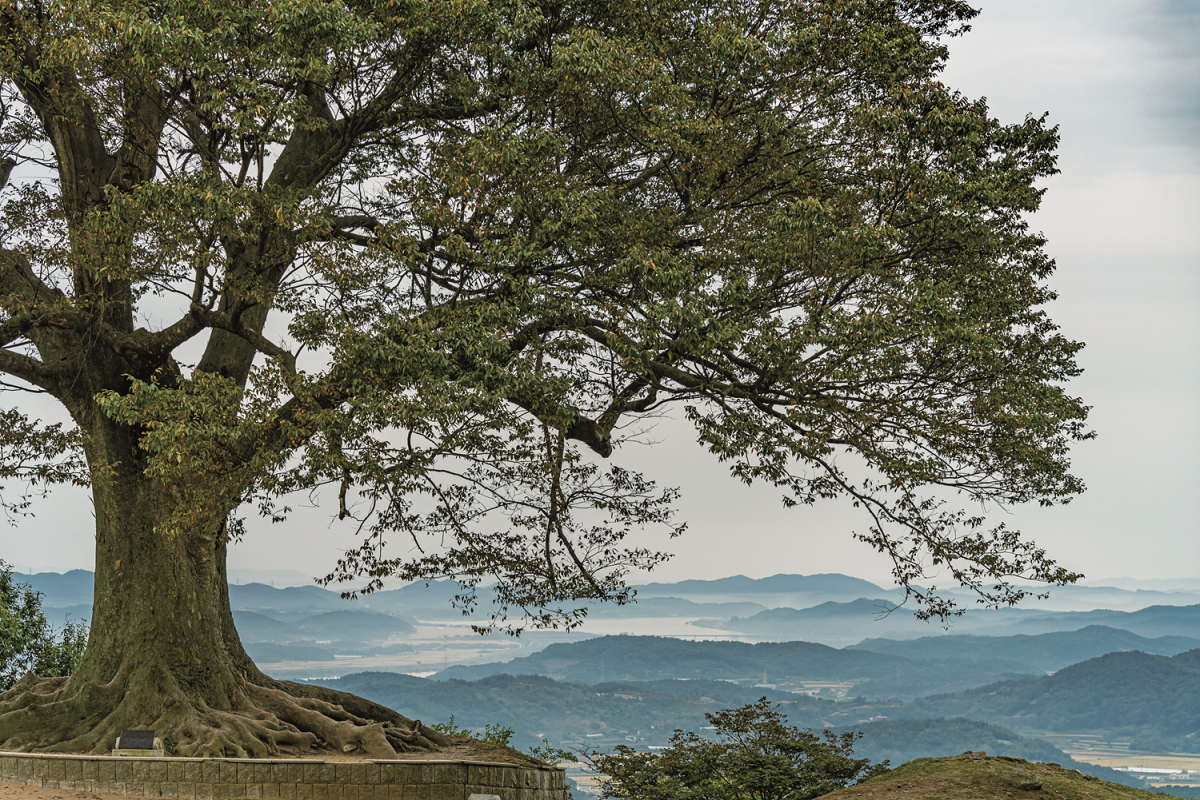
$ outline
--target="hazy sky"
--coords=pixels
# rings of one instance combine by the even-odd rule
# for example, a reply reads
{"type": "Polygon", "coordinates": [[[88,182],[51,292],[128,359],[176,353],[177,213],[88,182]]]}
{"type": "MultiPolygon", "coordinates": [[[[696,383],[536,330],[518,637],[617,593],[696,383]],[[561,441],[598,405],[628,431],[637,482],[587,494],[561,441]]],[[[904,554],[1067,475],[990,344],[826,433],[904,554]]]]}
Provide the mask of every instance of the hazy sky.
{"type": "MultiPolygon", "coordinates": [[[[993,513],[1034,538],[1062,563],[1093,578],[1122,575],[1137,577],[1200,577],[1200,2],[1181,0],[1152,2],[1084,0],[990,0],[966,36],[953,40],[945,82],[970,96],[986,96],[995,116],[1008,123],[1046,111],[1061,128],[1060,175],[1050,179],[1043,209],[1032,220],[1046,235],[1059,271],[1051,282],[1061,296],[1049,311],[1068,336],[1088,343],[1080,359],[1086,371],[1070,388],[1093,407],[1091,422],[1100,437],[1075,448],[1074,462],[1089,491],[1064,508],[997,510],[993,513]]],[[[887,563],[849,535],[868,523],[846,503],[785,511],[772,490],[744,488],[688,440],[686,427],[665,422],[655,434],[663,443],[630,454],[650,477],[682,488],[681,513],[691,527],[684,537],[666,545],[677,556],[648,579],[714,578],[739,573],[757,577],[780,573],[843,572],[886,583],[887,563]]],[[[93,565],[92,517],[86,493],[61,491],[35,518],[0,532],[0,556],[23,570],[87,568],[93,565]]],[[[285,526],[258,525],[232,552],[230,566],[324,574],[351,540],[328,529],[329,512],[315,509],[285,526]]]]}

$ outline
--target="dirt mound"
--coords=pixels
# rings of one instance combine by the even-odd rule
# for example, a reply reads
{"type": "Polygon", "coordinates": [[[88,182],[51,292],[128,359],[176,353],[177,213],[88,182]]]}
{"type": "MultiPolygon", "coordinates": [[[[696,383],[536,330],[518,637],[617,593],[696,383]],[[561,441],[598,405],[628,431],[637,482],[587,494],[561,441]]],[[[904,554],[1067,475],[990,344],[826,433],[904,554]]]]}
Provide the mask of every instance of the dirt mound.
{"type": "Polygon", "coordinates": [[[826,795],[824,800],[1039,800],[1044,797],[1059,800],[1162,800],[1162,795],[1105,781],[1056,764],[1044,764],[1007,756],[992,757],[982,752],[969,752],[958,756],[920,759],[907,763],[858,785],[826,795]]]}

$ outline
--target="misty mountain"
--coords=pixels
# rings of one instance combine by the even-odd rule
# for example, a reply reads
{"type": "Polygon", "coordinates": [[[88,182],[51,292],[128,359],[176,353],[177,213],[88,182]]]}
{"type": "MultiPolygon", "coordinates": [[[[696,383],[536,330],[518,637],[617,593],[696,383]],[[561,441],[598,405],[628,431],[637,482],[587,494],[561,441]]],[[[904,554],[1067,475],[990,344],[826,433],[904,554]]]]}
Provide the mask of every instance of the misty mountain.
{"type": "MultiPolygon", "coordinates": [[[[894,604],[885,599],[860,598],[850,602],[830,601],[808,608],[773,608],[748,617],[734,617],[727,620],[703,620],[692,623],[699,626],[780,639],[852,639],[881,638],[881,632],[898,638],[953,636],[958,634],[944,632],[934,623],[921,622],[902,608],[885,614],[894,604]]],[[[1023,609],[971,610],[952,620],[952,630],[986,636],[1003,637],[1022,634],[1031,635],[1061,631],[1073,631],[1094,625],[1124,630],[1146,638],[1176,636],[1200,639],[1200,604],[1187,606],[1157,605],[1134,611],[1098,610],[1082,612],[1051,612],[1023,609]]]]}
{"type": "Polygon", "coordinates": [[[1046,604],[1060,611],[1081,611],[1099,608],[1134,610],[1153,605],[1193,605],[1200,601],[1200,591],[1177,590],[1171,591],[1148,589],[1130,589],[1108,586],[1067,585],[1050,589],[1050,597],[1046,604]]]}
{"type": "Polygon", "coordinates": [[[703,603],[671,596],[655,597],[638,597],[636,603],[621,606],[606,604],[590,607],[589,617],[600,618],[687,617],[712,616],[720,617],[728,615],[755,614],[766,610],[765,606],[752,602],[719,602],[703,603]]]}
{"type": "Polygon", "coordinates": [[[1070,665],[1114,652],[1137,650],[1148,654],[1171,656],[1200,647],[1200,639],[1177,636],[1146,638],[1128,631],[1099,625],[1091,625],[1074,631],[1008,636],[948,635],[905,640],[878,638],[868,639],[846,648],[917,658],[1003,659],[1019,663],[1035,671],[1056,671],[1070,665]]]}
{"type": "MultiPolygon", "coordinates": [[[[401,613],[412,614],[416,609],[445,616],[440,618],[461,617],[461,612],[452,607],[452,600],[463,592],[463,587],[455,581],[447,580],[412,583],[399,589],[375,591],[369,594],[360,594],[354,601],[341,600],[342,607],[352,604],[386,613],[401,613]]],[[[486,587],[481,587],[477,592],[481,605],[491,602],[492,592],[486,587]]],[[[332,592],[337,597],[341,592],[332,592]]]]}
{"type": "Polygon", "coordinates": [[[266,615],[240,609],[234,609],[232,613],[240,637],[243,642],[279,642],[288,641],[294,638],[298,638],[291,625],[266,615]]]}
{"type": "Polygon", "coordinates": [[[30,574],[12,573],[15,583],[28,585],[32,590],[43,594],[43,608],[50,608],[86,606],[89,610],[89,617],[94,591],[94,575],[92,571],[72,570],[65,573],[56,573],[50,572],[30,574]]]}
{"type": "Polygon", "coordinates": [[[696,641],[646,636],[605,636],[578,642],[552,644],[534,654],[509,661],[470,666],[453,666],[435,676],[439,679],[475,680],[493,674],[542,675],[577,683],[673,679],[743,680],[753,682],[765,673],[771,683],[794,681],[855,681],[854,693],[874,697],[911,697],[930,692],[951,690],[951,684],[969,680],[988,682],[1026,674],[1030,671],[1012,662],[996,660],[919,660],[865,651],[840,650],[811,642],[765,642],[754,644],[732,641],[696,641]]]}
{"type": "Polygon", "coordinates": [[[992,635],[1002,635],[1022,633],[1028,634],[1075,630],[1091,625],[1101,625],[1125,630],[1147,637],[1178,636],[1200,638],[1200,604],[1183,606],[1167,605],[1156,605],[1130,612],[1110,610],[1099,610],[1079,612],[1048,612],[1016,622],[1003,628],[982,628],[977,632],[992,635]]]}
{"type": "Polygon", "coordinates": [[[291,612],[309,612],[339,610],[345,609],[351,605],[351,601],[343,600],[339,593],[315,586],[291,587],[278,588],[259,583],[229,584],[230,605],[235,609],[273,610],[291,612]]]}
{"type": "MultiPolygon", "coordinates": [[[[1180,588],[1175,590],[1126,588],[1100,585],[1066,585],[1046,588],[1049,598],[1043,599],[1028,598],[1016,611],[1031,612],[1035,615],[1058,612],[1090,611],[1098,609],[1133,611],[1153,605],[1192,605],[1200,603],[1200,591],[1180,588]]],[[[976,602],[978,597],[973,591],[959,587],[945,587],[937,592],[955,600],[972,614],[979,614],[976,602]]],[[[881,596],[879,592],[869,596],[881,596]]]]}
{"type": "MultiPolygon", "coordinates": [[[[410,622],[402,618],[364,610],[345,610],[320,612],[310,615],[298,615],[286,621],[238,608],[232,612],[243,643],[270,643],[279,644],[300,643],[384,641],[395,636],[411,634],[415,630],[410,622]]],[[[297,650],[293,655],[281,660],[320,660],[302,658],[297,650]]],[[[257,652],[268,652],[263,647],[257,652]]],[[[255,661],[260,659],[252,655],[255,661]]]]}
{"type": "Polygon", "coordinates": [[[835,573],[811,575],[780,574],[758,580],[739,575],[715,580],[686,580],[674,583],[650,583],[635,587],[640,595],[660,595],[684,596],[698,594],[745,595],[764,594],[813,594],[858,596],[876,594],[884,591],[879,586],[861,579],[835,573]]]}
{"type": "Polygon", "coordinates": [[[385,639],[391,636],[413,633],[415,629],[411,623],[401,618],[375,612],[362,610],[340,610],[315,614],[296,623],[292,626],[304,635],[325,639],[340,640],[354,639],[359,640],[385,639]]]}
{"type": "MultiPolygon", "coordinates": [[[[953,620],[949,634],[936,623],[919,621],[905,608],[882,614],[894,605],[883,591],[868,582],[838,574],[782,575],[759,579],[736,576],[717,580],[645,584],[638,603],[624,606],[597,605],[589,610],[593,620],[690,618],[700,636],[704,629],[728,630],[749,637],[779,641],[815,641],[838,646],[855,645],[865,639],[950,638],[967,635],[1003,637],[1075,630],[1097,625],[1125,631],[1147,639],[1175,636],[1200,640],[1200,605],[1181,606],[1161,604],[1135,611],[1103,610],[1063,612],[1024,608],[991,610],[973,609],[953,620]],[[782,598],[799,606],[763,607],[782,598]],[[852,599],[844,591],[870,590],[852,599]]],[[[379,642],[409,629],[380,622],[372,626],[371,613],[431,621],[461,621],[461,614],[450,602],[463,588],[454,581],[419,583],[344,600],[336,590],[313,586],[274,587],[263,583],[232,584],[230,594],[232,608],[293,625],[314,614],[347,611],[367,615],[342,619],[345,623],[361,621],[367,626],[358,631],[332,624],[326,631],[272,628],[262,620],[246,623],[245,640],[284,643],[306,640],[379,642]]],[[[77,570],[67,573],[13,574],[16,579],[43,593],[50,620],[59,625],[69,612],[72,619],[89,619],[93,573],[77,570]]],[[[997,672],[1062,667],[1074,657],[1065,643],[1051,662],[1027,656],[1014,657],[997,646],[985,647],[986,657],[1012,661],[997,672]]],[[[1137,649],[1166,654],[1190,646],[1189,642],[1165,642],[1152,646],[1143,642],[1115,641],[1078,650],[1079,661],[1107,649],[1137,649]]],[[[1133,597],[1141,594],[1111,587],[1062,587],[1095,598],[1133,597]]],[[[930,657],[975,658],[968,653],[952,650],[928,652],[930,657]]],[[[899,645],[871,644],[895,654],[909,654],[899,645]]],[[[490,590],[480,591],[481,611],[491,600],[490,590]]],[[[1190,595],[1176,593],[1174,599],[1190,595]]]]}
{"type": "Polygon", "coordinates": [[[332,661],[336,658],[334,652],[325,648],[314,645],[296,644],[279,644],[268,642],[247,642],[244,646],[247,653],[255,663],[272,663],[296,661],[332,661]]]}
{"type": "Polygon", "coordinates": [[[820,640],[847,644],[875,635],[905,633],[928,633],[937,627],[920,620],[904,610],[895,611],[895,603],[883,598],[860,598],[848,602],[828,601],[803,609],[784,607],[768,609],[748,617],[735,616],[726,620],[699,620],[691,624],[701,627],[733,631],[776,639],[820,640]]]}

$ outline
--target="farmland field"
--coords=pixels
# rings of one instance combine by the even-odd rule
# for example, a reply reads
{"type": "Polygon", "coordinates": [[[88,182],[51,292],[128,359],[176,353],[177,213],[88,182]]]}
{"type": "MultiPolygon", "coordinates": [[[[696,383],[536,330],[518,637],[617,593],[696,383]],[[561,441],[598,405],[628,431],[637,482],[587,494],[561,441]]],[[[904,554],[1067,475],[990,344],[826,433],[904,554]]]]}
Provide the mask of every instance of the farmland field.
{"type": "MultiPolygon", "coordinates": [[[[1109,767],[1142,767],[1158,769],[1200,770],[1200,755],[1177,753],[1146,753],[1138,751],[1130,751],[1126,743],[1116,742],[1107,742],[1099,735],[1037,733],[1038,737],[1053,744],[1079,761],[1109,767]]],[[[1196,780],[1200,783],[1200,775],[1195,775],[1196,780]]]]}

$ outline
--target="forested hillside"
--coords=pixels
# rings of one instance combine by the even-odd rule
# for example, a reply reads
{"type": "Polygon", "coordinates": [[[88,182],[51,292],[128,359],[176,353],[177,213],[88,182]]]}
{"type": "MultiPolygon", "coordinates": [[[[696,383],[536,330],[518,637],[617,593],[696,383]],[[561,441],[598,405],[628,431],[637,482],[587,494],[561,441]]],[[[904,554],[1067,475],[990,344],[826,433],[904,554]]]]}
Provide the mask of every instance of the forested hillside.
{"type": "Polygon", "coordinates": [[[1113,653],[1065,668],[1052,676],[1007,681],[952,695],[923,698],[891,712],[889,716],[921,717],[960,716],[1055,732],[1084,731],[1107,731],[1114,735],[1134,737],[1130,749],[1200,753],[1200,648],[1171,657],[1134,652],[1113,653]]]}
{"type": "Polygon", "coordinates": [[[333,680],[311,682],[349,691],[388,706],[409,717],[430,724],[447,721],[452,714],[456,725],[481,732],[486,725],[498,724],[514,728],[514,746],[523,749],[542,740],[538,734],[555,743],[610,747],[616,743],[665,744],[674,728],[697,730],[708,724],[703,714],[746,704],[765,696],[780,703],[795,725],[821,728],[825,717],[838,707],[835,702],[761,688],[745,688],[723,681],[662,681],[587,685],[559,682],[543,676],[494,675],[475,681],[438,681],[388,673],[360,673],[333,680]]]}

